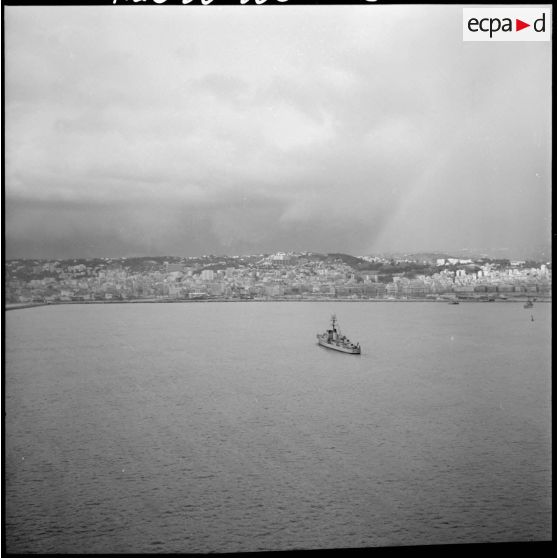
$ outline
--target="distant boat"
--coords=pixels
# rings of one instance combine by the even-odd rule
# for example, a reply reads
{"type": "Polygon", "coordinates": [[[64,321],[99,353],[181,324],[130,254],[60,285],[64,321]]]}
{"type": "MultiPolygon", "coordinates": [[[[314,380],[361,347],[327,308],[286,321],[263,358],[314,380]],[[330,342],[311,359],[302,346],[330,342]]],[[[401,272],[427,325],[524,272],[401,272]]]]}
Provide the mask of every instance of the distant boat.
{"type": "Polygon", "coordinates": [[[360,343],[353,343],[345,336],[341,334],[337,321],[336,316],[332,314],[331,321],[331,327],[325,333],[317,334],[318,342],[319,345],[329,349],[351,354],[361,354],[360,343]]]}
{"type": "Polygon", "coordinates": [[[531,308],[533,307],[533,303],[529,298],[525,304],[524,303],[524,308],[531,308]]]}
{"type": "Polygon", "coordinates": [[[459,301],[455,299],[453,299],[449,301],[448,304],[454,305],[458,305],[459,303],[459,301]]]}

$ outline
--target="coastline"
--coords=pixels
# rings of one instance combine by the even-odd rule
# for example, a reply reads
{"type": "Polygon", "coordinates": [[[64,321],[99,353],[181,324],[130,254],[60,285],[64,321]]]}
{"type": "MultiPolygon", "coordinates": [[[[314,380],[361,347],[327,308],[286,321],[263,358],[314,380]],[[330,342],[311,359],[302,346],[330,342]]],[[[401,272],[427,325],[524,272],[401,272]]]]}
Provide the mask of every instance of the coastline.
{"type": "MultiPolygon", "coordinates": [[[[107,304],[166,304],[231,302],[236,303],[257,302],[322,302],[335,303],[339,302],[362,303],[386,303],[395,302],[399,303],[414,302],[426,302],[448,304],[450,299],[412,298],[375,299],[313,298],[302,298],[298,299],[277,297],[266,299],[213,298],[203,299],[140,299],[120,300],[68,301],[21,303],[4,304],[4,311],[24,309],[47,306],[70,305],[107,304]]],[[[529,299],[534,297],[523,296],[504,299],[487,300],[477,299],[459,299],[459,303],[524,303],[529,299]]],[[[552,297],[541,298],[536,296],[536,303],[552,303],[552,297]]]]}

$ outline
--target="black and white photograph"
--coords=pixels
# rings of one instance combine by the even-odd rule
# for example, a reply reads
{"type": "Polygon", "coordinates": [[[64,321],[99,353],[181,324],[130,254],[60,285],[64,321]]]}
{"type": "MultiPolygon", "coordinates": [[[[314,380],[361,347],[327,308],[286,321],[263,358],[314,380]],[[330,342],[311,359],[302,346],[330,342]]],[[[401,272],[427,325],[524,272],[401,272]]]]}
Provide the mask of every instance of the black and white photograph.
{"type": "Polygon", "coordinates": [[[554,241],[555,4],[403,4],[366,1],[335,4],[289,0],[109,0],[86,5],[3,1],[3,513],[2,550],[8,554],[206,554],[421,549],[427,552],[513,548],[541,556],[555,551],[554,423],[555,388],[553,267],[554,241]]]}

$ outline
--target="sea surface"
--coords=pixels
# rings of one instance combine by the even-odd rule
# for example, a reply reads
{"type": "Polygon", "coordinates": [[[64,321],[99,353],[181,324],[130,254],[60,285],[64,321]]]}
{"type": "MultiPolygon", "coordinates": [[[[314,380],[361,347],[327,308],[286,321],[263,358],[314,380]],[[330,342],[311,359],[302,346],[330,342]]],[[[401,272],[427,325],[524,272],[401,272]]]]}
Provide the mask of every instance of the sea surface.
{"type": "Polygon", "coordinates": [[[348,302],[233,302],[221,303],[61,305],[12,311],[5,314],[5,459],[6,539],[8,552],[108,553],[228,552],[544,540],[552,537],[551,406],[551,304],[538,303],[527,311],[520,303],[348,302]],[[325,329],[334,311],[345,334],[362,345],[363,355],[348,355],[318,347],[315,334],[325,329]]]}

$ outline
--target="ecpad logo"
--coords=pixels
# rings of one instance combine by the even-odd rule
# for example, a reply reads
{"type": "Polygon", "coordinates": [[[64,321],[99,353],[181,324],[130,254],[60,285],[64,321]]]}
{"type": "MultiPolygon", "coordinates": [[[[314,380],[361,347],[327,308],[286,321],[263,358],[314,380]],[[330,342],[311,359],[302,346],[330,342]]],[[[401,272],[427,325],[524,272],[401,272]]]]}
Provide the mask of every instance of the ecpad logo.
{"type": "MultiPolygon", "coordinates": [[[[505,32],[509,32],[513,31],[512,19],[508,18],[498,19],[500,18],[482,18],[484,19],[471,18],[468,22],[468,29],[472,32],[488,32],[491,39],[494,33],[500,31],[505,32]]],[[[543,13],[541,18],[536,19],[534,22],[533,27],[536,32],[542,32],[544,33],[546,25],[546,14],[543,13]]],[[[515,31],[519,31],[530,26],[530,24],[516,18],[515,21],[515,31]]]]}
{"type": "Polygon", "coordinates": [[[550,8],[504,8],[499,7],[495,8],[463,8],[463,41],[550,41],[552,20],[550,8]]]}

